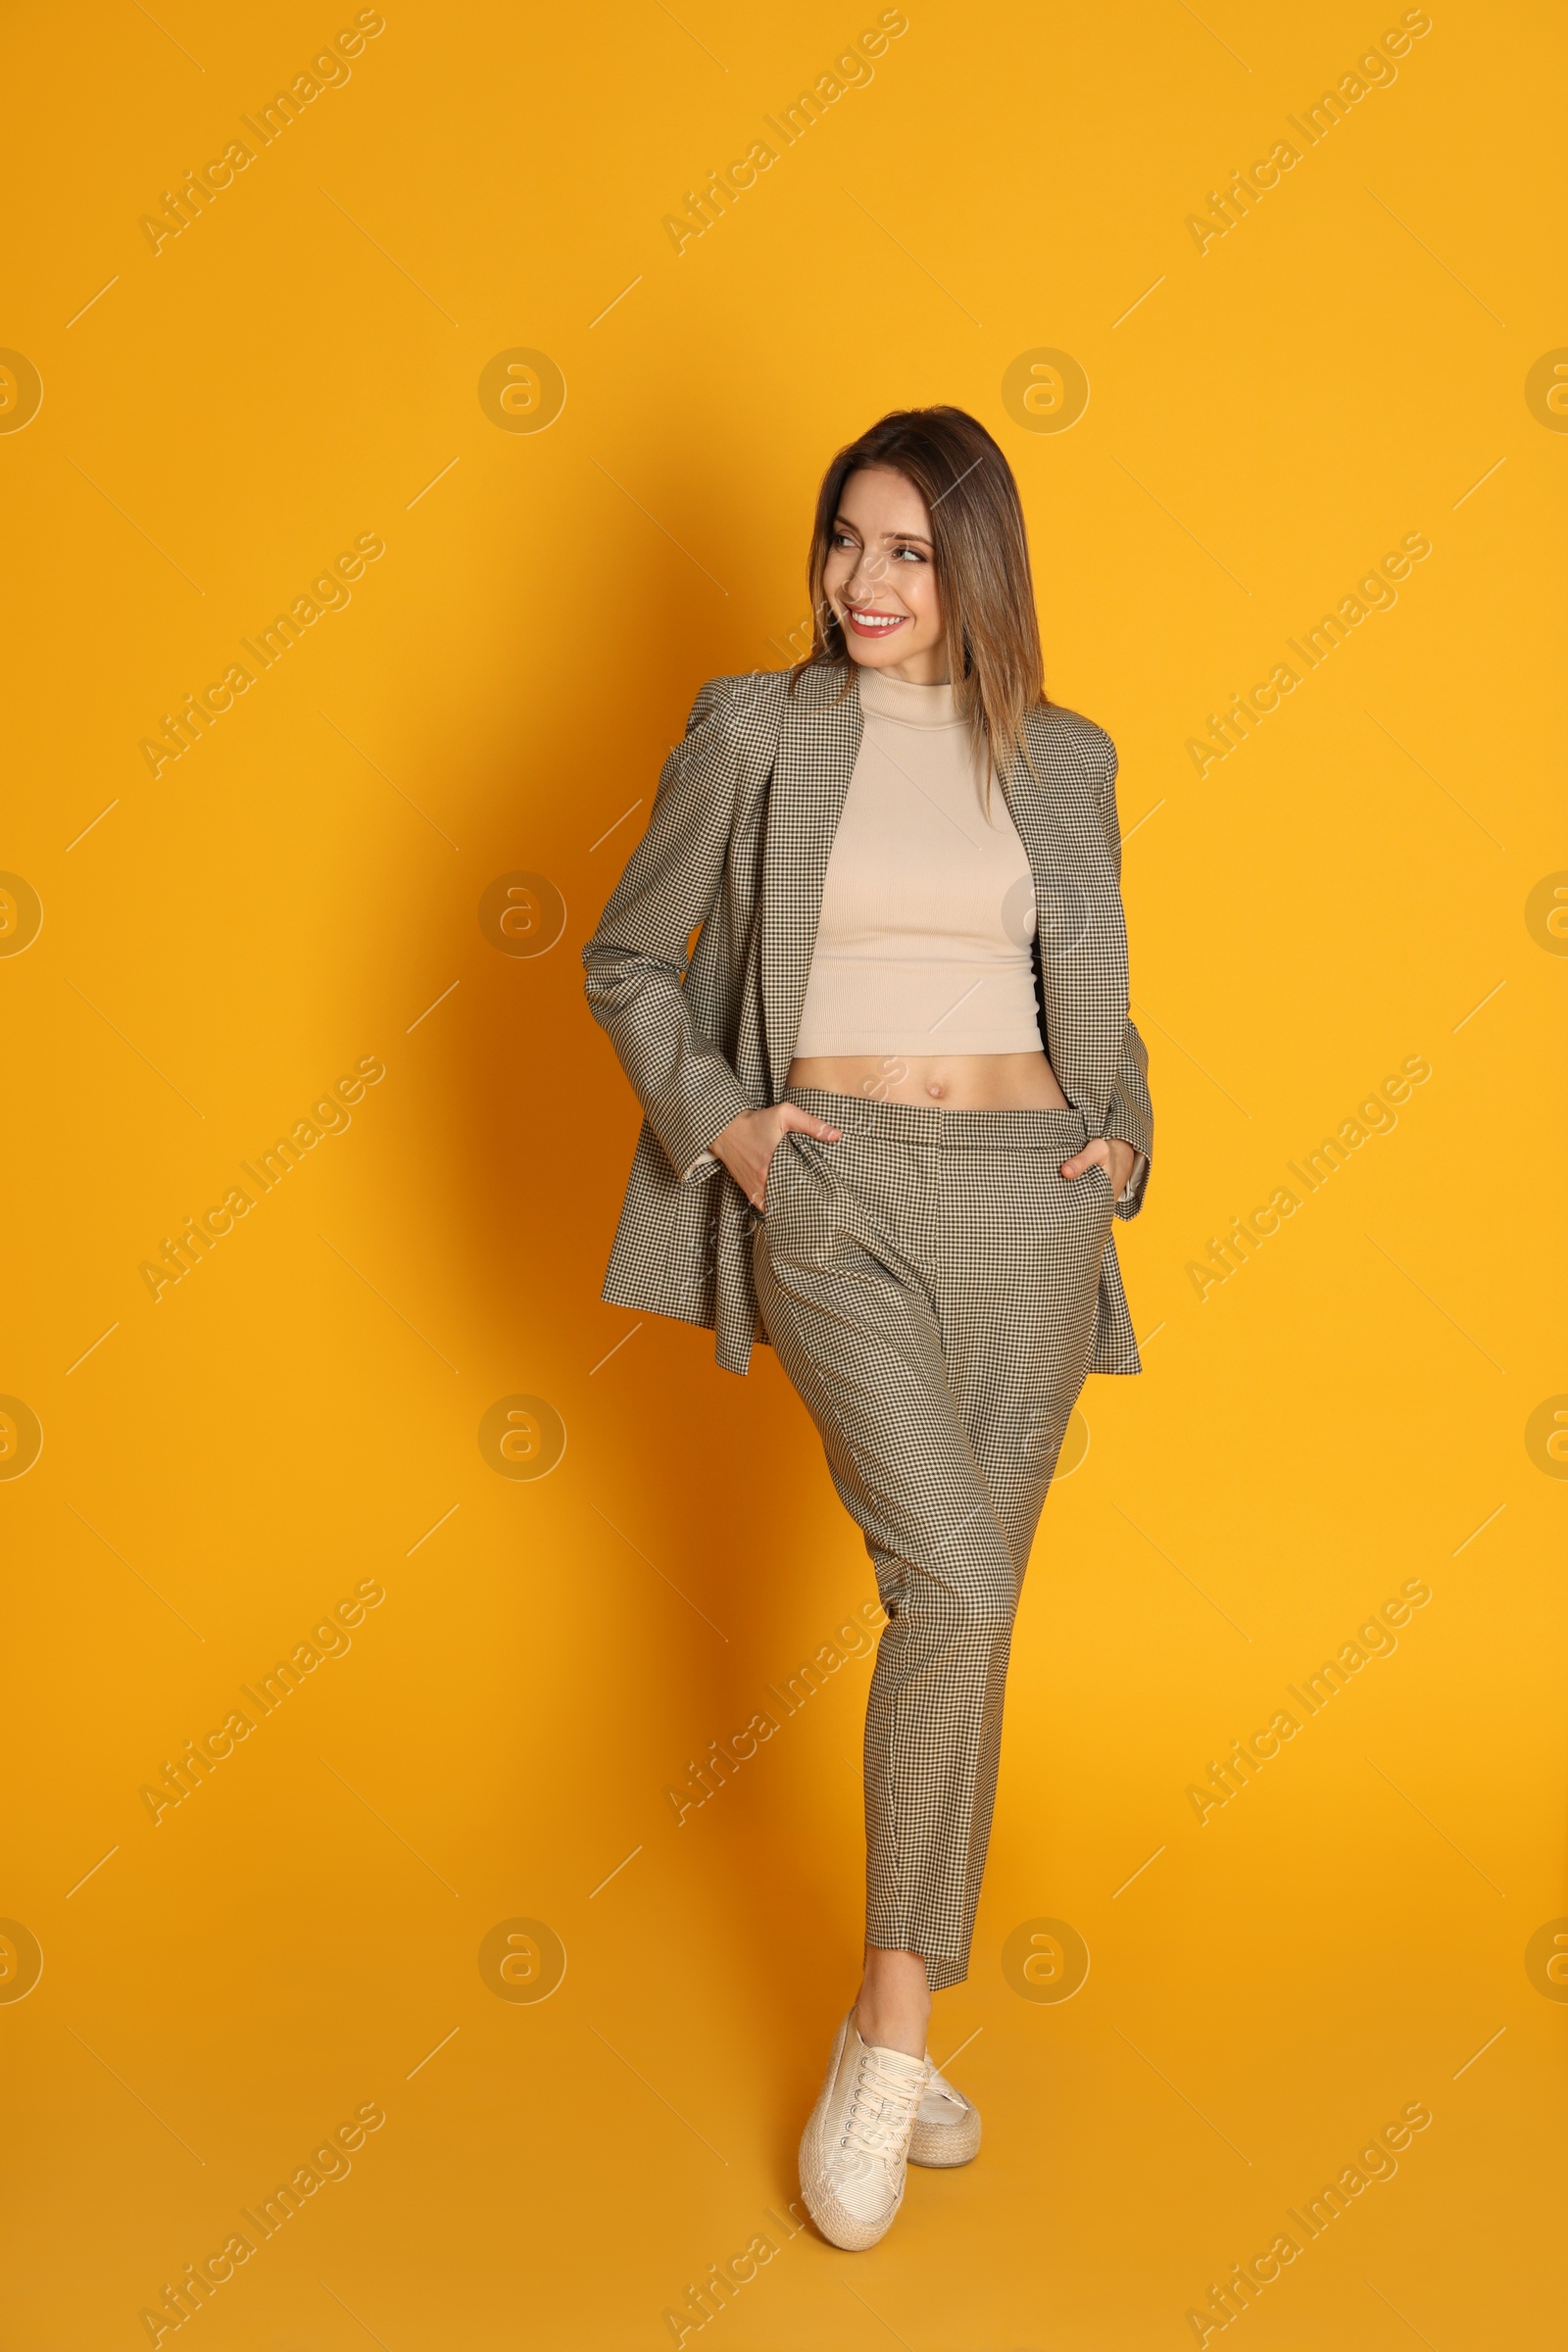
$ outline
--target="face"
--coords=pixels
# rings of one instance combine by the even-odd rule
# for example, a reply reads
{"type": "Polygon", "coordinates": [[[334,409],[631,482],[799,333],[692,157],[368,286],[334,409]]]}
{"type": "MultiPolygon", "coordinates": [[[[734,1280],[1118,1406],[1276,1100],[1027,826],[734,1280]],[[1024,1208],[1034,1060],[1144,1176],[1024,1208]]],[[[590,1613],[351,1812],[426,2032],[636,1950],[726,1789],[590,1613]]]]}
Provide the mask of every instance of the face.
{"type": "Polygon", "coordinates": [[[855,471],[845,484],[824,568],[824,593],[840,622],[852,662],[917,684],[947,683],[949,672],[944,624],[936,581],[931,519],[921,495],[903,474],[885,466],[855,471]]]}

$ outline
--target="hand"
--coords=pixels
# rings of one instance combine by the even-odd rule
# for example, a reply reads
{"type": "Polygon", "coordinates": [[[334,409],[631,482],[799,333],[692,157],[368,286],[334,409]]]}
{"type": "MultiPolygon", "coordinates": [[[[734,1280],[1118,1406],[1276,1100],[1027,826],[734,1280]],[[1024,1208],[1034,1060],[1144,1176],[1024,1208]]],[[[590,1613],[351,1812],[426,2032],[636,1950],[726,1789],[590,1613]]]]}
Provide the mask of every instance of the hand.
{"type": "Polygon", "coordinates": [[[771,1107],[755,1109],[739,1115],[709,1145],[758,1209],[763,1208],[767,1171],[775,1149],[786,1132],[795,1129],[824,1141],[838,1140],[843,1132],[787,1102],[771,1107]]]}
{"type": "Polygon", "coordinates": [[[1110,1182],[1113,1201],[1118,1200],[1125,1189],[1137,1160],[1137,1153],[1133,1146],[1121,1138],[1095,1138],[1078,1153],[1061,1164],[1060,1173],[1064,1179],[1070,1180],[1080,1176],[1096,1163],[1104,1167],[1110,1182]]]}

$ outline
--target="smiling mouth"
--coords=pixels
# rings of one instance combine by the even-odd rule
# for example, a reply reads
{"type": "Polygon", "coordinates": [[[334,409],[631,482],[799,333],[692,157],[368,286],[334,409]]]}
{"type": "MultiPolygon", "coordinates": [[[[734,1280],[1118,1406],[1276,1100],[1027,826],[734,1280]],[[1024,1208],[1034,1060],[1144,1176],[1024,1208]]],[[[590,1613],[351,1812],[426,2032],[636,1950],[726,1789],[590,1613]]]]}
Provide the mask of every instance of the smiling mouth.
{"type": "Polygon", "coordinates": [[[907,621],[908,615],[885,613],[846,606],[843,617],[857,635],[868,638],[889,636],[907,621]]]}

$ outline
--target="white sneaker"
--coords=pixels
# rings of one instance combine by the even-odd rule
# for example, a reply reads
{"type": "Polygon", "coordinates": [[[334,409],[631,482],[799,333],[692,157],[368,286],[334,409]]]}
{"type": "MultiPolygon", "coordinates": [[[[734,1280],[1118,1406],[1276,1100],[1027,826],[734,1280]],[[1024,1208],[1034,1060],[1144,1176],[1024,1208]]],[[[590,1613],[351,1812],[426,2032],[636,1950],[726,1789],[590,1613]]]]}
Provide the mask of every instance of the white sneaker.
{"type": "Polygon", "coordinates": [[[978,2152],[981,2136],[981,2120],[975,2107],[933,2066],[911,2133],[907,2161],[927,2168],[952,2168],[970,2162],[978,2152]]]}
{"type": "Polygon", "coordinates": [[[866,2044],[859,2035],[853,2006],[838,2031],[822,2089],[800,2144],[800,2174],[803,2198],[814,2224],[831,2242],[847,2250],[864,2250],[876,2244],[890,2228],[904,2197],[911,2131],[932,2071],[929,2058],[917,2059],[894,2049],[866,2044]]]}

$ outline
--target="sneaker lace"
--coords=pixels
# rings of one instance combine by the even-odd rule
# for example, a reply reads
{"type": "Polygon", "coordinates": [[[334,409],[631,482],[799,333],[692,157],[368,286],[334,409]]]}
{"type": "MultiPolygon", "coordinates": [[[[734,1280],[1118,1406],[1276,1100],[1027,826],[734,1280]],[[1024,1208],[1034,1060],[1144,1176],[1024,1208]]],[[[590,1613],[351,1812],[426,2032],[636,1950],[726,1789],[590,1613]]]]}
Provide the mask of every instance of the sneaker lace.
{"type": "Polygon", "coordinates": [[[862,2055],[842,2139],[842,2148],[852,2152],[862,2166],[867,2157],[889,2164],[896,2162],[907,2144],[923,2088],[922,2080],[893,2073],[880,2063],[874,2050],[868,2050],[862,2055]]]}

